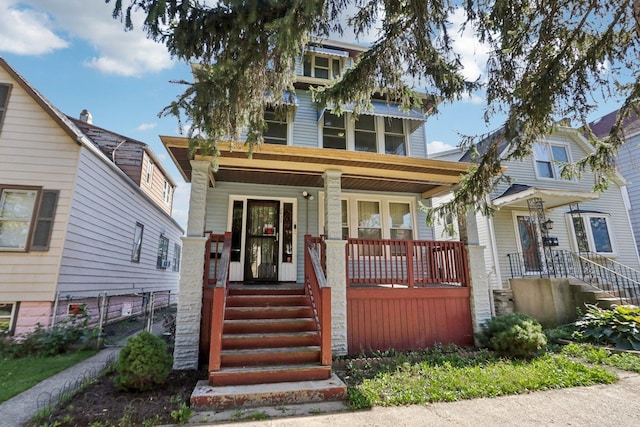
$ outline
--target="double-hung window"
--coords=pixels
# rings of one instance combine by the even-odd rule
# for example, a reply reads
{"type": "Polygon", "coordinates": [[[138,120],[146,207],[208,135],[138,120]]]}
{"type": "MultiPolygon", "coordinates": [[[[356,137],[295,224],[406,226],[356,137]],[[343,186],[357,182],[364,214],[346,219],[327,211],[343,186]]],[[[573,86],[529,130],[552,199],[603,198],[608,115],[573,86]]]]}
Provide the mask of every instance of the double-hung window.
{"type": "Polygon", "coordinates": [[[338,116],[325,111],[323,119],[323,147],[327,148],[339,149],[346,150],[346,138],[345,115],[338,116]]]}
{"type": "Polygon", "coordinates": [[[131,261],[138,263],[140,262],[141,250],[142,241],[144,229],[144,224],[136,223],[134,234],[132,250],[131,261]]]}
{"type": "Polygon", "coordinates": [[[164,182],[163,189],[163,200],[165,204],[170,204],[171,196],[171,186],[169,182],[165,180],[164,182]]]}
{"type": "Polygon", "coordinates": [[[563,145],[550,144],[546,143],[537,143],[533,145],[533,150],[535,161],[536,173],[538,178],[552,179],[561,180],[561,175],[562,163],[569,163],[569,155],[567,146],[563,145]]]}
{"type": "Polygon", "coordinates": [[[157,257],[157,268],[166,269],[169,265],[168,259],[168,255],[169,239],[161,234],[159,241],[157,257]]]}
{"type": "Polygon", "coordinates": [[[270,144],[287,145],[288,124],[287,123],[287,112],[273,109],[265,109],[264,119],[266,123],[266,128],[263,133],[264,142],[270,144]]]}
{"type": "Polygon", "coordinates": [[[146,164],[145,177],[145,181],[147,185],[151,186],[152,184],[153,176],[154,164],[149,158],[147,165],[146,164]]]}
{"type": "Polygon", "coordinates": [[[342,58],[336,58],[308,53],[304,55],[303,62],[303,76],[312,77],[322,79],[336,79],[341,75],[344,62],[342,58]]]}
{"type": "Polygon", "coordinates": [[[572,220],[577,247],[580,252],[594,252],[598,254],[609,255],[615,254],[615,249],[612,237],[611,238],[608,216],[604,214],[593,213],[585,214],[584,213],[579,216],[573,216],[572,220]]]}
{"type": "Polygon", "coordinates": [[[406,155],[405,140],[404,128],[402,119],[384,117],[385,129],[384,137],[385,141],[385,153],[388,154],[400,155],[402,156],[406,155]]]}
{"type": "Polygon", "coordinates": [[[180,268],[181,250],[181,246],[177,243],[174,244],[174,249],[172,266],[172,270],[177,272],[180,268]]]}
{"type": "Polygon", "coordinates": [[[6,186],[0,185],[0,251],[47,251],[49,247],[59,193],[59,190],[44,190],[39,187],[19,186],[6,186]]]}
{"type": "Polygon", "coordinates": [[[9,334],[13,329],[13,324],[15,316],[16,307],[16,303],[0,302],[0,335],[9,334]]]}
{"type": "Polygon", "coordinates": [[[373,152],[377,152],[376,116],[370,115],[360,115],[355,122],[355,132],[354,130],[355,148],[356,151],[373,152]]]}
{"type": "Polygon", "coordinates": [[[7,84],[0,84],[0,134],[2,130],[3,120],[4,119],[8,103],[11,87],[11,85],[7,84]]]}

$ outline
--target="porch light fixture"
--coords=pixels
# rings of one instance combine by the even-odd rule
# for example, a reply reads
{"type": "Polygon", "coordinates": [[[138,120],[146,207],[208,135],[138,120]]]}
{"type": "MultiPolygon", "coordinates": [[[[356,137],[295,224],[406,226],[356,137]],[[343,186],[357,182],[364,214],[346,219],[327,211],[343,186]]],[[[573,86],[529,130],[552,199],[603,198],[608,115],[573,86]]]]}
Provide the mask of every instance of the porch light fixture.
{"type": "Polygon", "coordinates": [[[314,200],[314,196],[307,191],[303,191],[302,194],[303,197],[307,200],[314,200]]]}
{"type": "Polygon", "coordinates": [[[542,223],[542,228],[546,231],[552,230],[554,225],[554,223],[550,218],[542,223]]]}

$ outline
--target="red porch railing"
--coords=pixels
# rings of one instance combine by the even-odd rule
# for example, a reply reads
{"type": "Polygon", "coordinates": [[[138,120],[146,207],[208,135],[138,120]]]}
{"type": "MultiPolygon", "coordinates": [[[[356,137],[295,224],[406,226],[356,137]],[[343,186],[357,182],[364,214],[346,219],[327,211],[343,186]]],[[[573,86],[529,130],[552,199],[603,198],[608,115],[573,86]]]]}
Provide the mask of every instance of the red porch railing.
{"type": "Polygon", "coordinates": [[[466,250],[463,243],[458,241],[429,241],[349,238],[346,249],[347,265],[347,285],[388,285],[392,287],[400,286],[409,288],[427,286],[450,285],[465,287],[469,285],[469,280],[466,250]]]}
{"type": "Polygon", "coordinates": [[[209,371],[216,371],[220,370],[221,359],[222,333],[226,303],[229,286],[229,269],[231,246],[231,232],[221,235],[209,233],[209,238],[206,244],[203,298],[203,304],[201,330],[201,352],[208,349],[209,357],[209,371]]]}
{"type": "Polygon", "coordinates": [[[323,262],[324,258],[324,244],[321,238],[316,238],[305,234],[305,292],[310,296],[312,303],[317,327],[321,337],[321,365],[331,365],[332,361],[331,336],[331,288],[327,285],[325,276],[326,266],[323,262]]]}

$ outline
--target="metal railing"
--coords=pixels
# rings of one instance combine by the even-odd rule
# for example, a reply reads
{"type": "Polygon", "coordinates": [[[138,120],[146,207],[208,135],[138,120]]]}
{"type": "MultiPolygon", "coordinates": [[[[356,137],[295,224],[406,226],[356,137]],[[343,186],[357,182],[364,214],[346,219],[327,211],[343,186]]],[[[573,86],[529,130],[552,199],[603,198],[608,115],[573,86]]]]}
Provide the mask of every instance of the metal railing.
{"type": "Polygon", "coordinates": [[[305,234],[305,266],[304,270],[305,280],[305,291],[310,297],[315,316],[316,326],[321,338],[321,365],[331,365],[332,361],[331,334],[331,288],[327,285],[325,273],[323,269],[321,253],[318,249],[324,247],[323,241],[317,239],[305,234]]]}
{"type": "Polygon", "coordinates": [[[564,250],[554,250],[546,249],[541,254],[533,253],[526,254],[520,253],[512,253],[508,255],[511,277],[574,277],[608,293],[619,300],[621,304],[633,303],[637,305],[640,301],[640,271],[627,266],[604,256],[597,254],[585,252],[579,254],[564,250]]]}

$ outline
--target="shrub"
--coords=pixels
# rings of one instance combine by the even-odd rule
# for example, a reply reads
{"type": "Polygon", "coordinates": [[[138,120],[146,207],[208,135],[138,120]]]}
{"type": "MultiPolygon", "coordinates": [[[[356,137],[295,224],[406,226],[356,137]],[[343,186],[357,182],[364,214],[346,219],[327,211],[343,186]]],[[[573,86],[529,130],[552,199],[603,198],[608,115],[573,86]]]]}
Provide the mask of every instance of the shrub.
{"type": "Polygon", "coordinates": [[[128,339],[126,345],[121,351],[120,355],[115,367],[117,373],[115,382],[119,388],[137,391],[145,391],[165,382],[171,370],[172,360],[167,351],[167,347],[164,341],[160,338],[148,332],[144,331],[137,335],[128,339]]]}
{"type": "Polygon", "coordinates": [[[587,311],[584,316],[575,323],[576,329],[573,335],[577,340],[603,345],[612,345],[620,349],[629,349],[640,350],[640,308],[632,306],[617,306],[610,309],[603,309],[593,305],[586,305],[587,311]]]}
{"type": "Polygon", "coordinates": [[[538,354],[546,347],[547,341],[546,337],[539,322],[527,315],[522,313],[511,313],[493,318],[485,323],[482,333],[478,334],[478,338],[482,345],[494,351],[502,356],[518,358],[527,358],[532,357],[538,354]]]}

